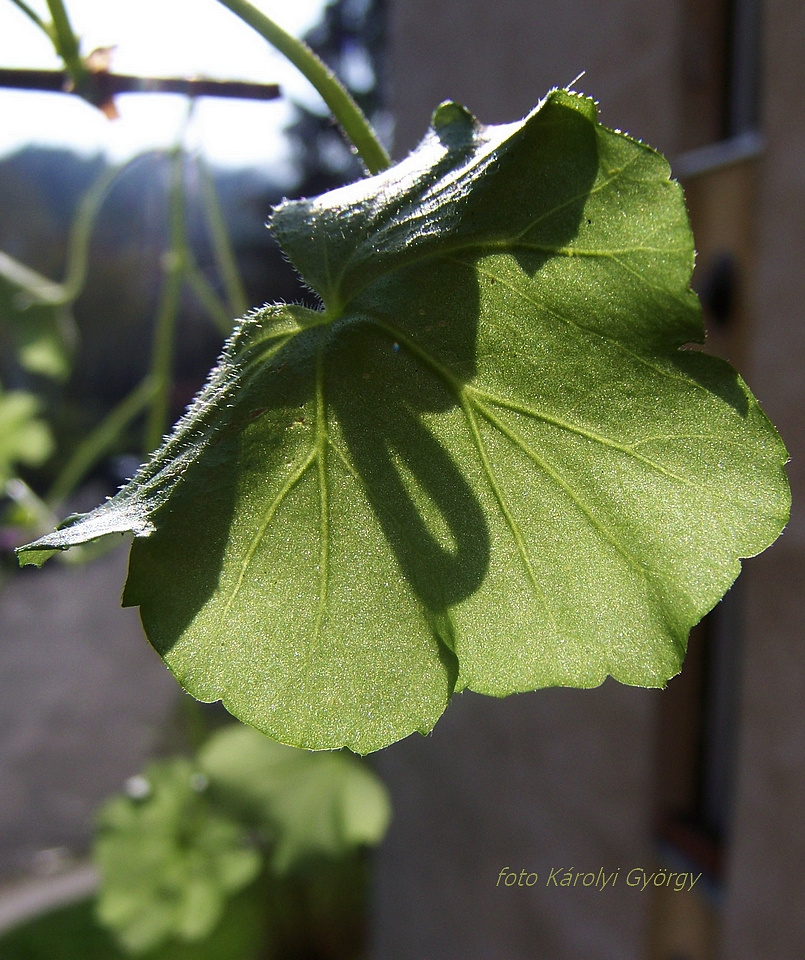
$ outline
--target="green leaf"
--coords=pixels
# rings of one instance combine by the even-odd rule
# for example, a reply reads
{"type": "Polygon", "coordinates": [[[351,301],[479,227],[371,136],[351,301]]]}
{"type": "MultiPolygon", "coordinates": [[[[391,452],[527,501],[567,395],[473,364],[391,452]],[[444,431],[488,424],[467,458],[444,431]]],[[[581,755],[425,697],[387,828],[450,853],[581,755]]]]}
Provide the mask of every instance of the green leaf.
{"type": "Polygon", "coordinates": [[[0,345],[15,352],[22,367],[28,371],[63,381],[70,373],[71,359],[77,334],[69,303],[70,292],[65,286],[51,281],[0,251],[0,345]]]}
{"type": "MultiPolygon", "coordinates": [[[[210,736],[194,762],[181,758],[154,764],[144,774],[129,781],[127,794],[110,799],[100,813],[94,855],[101,872],[97,917],[124,949],[145,958],[185,956],[182,946],[191,944],[200,956],[217,956],[225,940],[220,928],[233,932],[227,921],[231,902],[255,882],[265,859],[274,873],[272,884],[256,883],[261,898],[279,895],[273,880],[280,882],[291,872],[309,882],[314,875],[326,884],[327,872],[321,870],[321,857],[345,865],[358,848],[381,841],[391,814],[384,786],[364,764],[351,755],[335,753],[315,754],[279,744],[250,728],[234,724],[210,736]],[[314,860],[317,870],[306,872],[314,860]]],[[[242,949],[255,941],[251,932],[242,949]]]]}
{"type": "Polygon", "coordinates": [[[38,466],[50,456],[53,448],[53,441],[47,425],[37,417],[41,405],[38,399],[31,394],[19,391],[3,392],[0,387],[0,485],[15,474],[17,465],[38,466]]]}
{"type": "Polygon", "coordinates": [[[102,873],[97,905],[99,920],[114,933],[121,945],[133,953],[144,953],[171,939],[197,943],[210,935],[223,916],[228,898],[255,880],[262,865],[262,855],[249,844],[245,829],[210,805],[204,793],[205,782],[188,761],[179,759],[152,765],[143,777],[134,779],[130,796],[122,795],[109,800],[100,813],[94,857],[102,873]]]}
{"type": "Polygon", "coordinates": [[[456,104],[442,104],[424,141],[407,159],[384,173],[314,199],[282,204],[271,223],[285,251],[324,302],[322,311],[270,306],[244,319],[199,397],[156,457],[113,500],[22,550],[22,561],[112,532],[135,533],[124,602],[139,605],[148,637],[185,688],[202,700],[222,699],[230,711],[280,741],[316,748],[347,746],[362,753],[432,727],[456,689],[503,695],[550,685],[594,686],[610,675],[628,684],[662,685],[680,669],[689,629],[719,600],[741,570],[739,558],[757,554],[777,538],[790,510],[784,446],[743,382],[726,363],[682,346],[704,338],[700,310],[689,285],[694,253],[682,195],[664,160],[650,148],[598,124],[592,100],[557,90],[521,123],[483,127],[456,104]]]}
{"type": "Polygon", "coordinates": [[[267,828],[272,838],[271,863],[277,873],[284,873],[316,857],[336,858],[349,854],[358,846],[379,844],[385,834],[390,817],[390,806],[384,786],[367,767],[348,754],[336,753],[314,754],[280,744],[247,727],[232,725],[210,738],[199,755],[199,766],[209,779],[211,796],[223,807],[239,817],[267,828]]]}

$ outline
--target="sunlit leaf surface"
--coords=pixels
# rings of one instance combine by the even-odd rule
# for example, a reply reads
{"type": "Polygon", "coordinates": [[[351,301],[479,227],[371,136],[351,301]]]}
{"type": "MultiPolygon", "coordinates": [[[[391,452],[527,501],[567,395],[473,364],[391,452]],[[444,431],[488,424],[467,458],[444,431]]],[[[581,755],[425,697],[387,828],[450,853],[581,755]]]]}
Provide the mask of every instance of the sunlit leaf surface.
{"type": "Polygon", "coordinates": [[[790,507],[783,444],[738,375],[723,362],[682,346],[703,337],[699,305],[689,289],[693,248],[681,191],[652,149],[598,124],[592,100],[557,90],[520,124],[482,126],[455,104],[441,105],[423,142],[406,160],[382,174],[317,198],[283,204],[271,221],[282,247],[324,304],[319,313],[294,306],[267,307],[244,319],[199,398],[161,451],[114,500],[22,551],[27,562],[109,532],[135,532],[125,603],[139,605],[148,637],[186,689],[204,701],[221,698],[233,713],[281,741],[316,748],[347,746],[364,753],[433,725],[457,688],[499,695],[551,685],[594,686],[610,675],[629,684],[662,685],[680,669],[689,629],[718,601],[740,571],[739,559],[760,552],[778,536],[790,507]]]}

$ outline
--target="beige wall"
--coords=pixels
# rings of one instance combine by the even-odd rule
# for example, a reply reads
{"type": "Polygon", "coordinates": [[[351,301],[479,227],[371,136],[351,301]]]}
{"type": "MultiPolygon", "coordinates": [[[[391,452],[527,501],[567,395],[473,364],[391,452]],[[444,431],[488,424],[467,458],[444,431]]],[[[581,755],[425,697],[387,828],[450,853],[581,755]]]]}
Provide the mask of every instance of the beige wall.
{"type": "Polygon", "coordinates": [[[674,151],[675,112],[674,88],[676,73],[674,40],[679,30],[678,4],[664,0],[597,0],[582,2],[542,0],[387,0],[390,16],[392,105],[396,121],[396,152],[398,156],[413,147],[425,132],[432,110],[444,99],[462,101],[483,123],[506,122],[521,118],[553,87],[567,85],[584,70],[585,74],[575,87],[600,101],[604,123],[623,129],[664,151],[674,151]]]}
{"type": "MultiPolygon", "coordinates": [[[[380,960],[549,957],[553,960],[634,960],[648,956],[651,902],[621,887],[615,895],[567,896],[495,888],[501,867],[546,871],[560,865],[582,869],[650,865],[655,720],[658,692],[630,690],[609,682],[598,691],[548,691],[497,701],[466,695],[457,699],[429,739],[412,738],[387,750],[377,762],[393,791],[397,820],[379,857],[374,955],[380,960]]],[[[680,66],[683,4],[677,0],[619,0],[615,2],[528,2],[524,0],[388,0],[398,157],[421,138],[434,105],[446,98],[459,99],[484,122],[503,122],[523,116],[551,86],[565,84],[584,69],[587,75],[575,86],[600,100],[602,119],[647,141],[673,157],[685,143],[680,66]]],[[[805,514],[797,507],[785,537],[761,558],[747,562],[744,576],[745,626],[740,713],[740,768],[725,900],[715,908],[719,929],[717,955],[725,960],[787,960],[805,955],[805,927],[801,907],[805,885],[805,652],[802,641],[805,612],[805,514]]],[[[804,485],[805,273],[801,265],[805,251],[805,111],[801,106],[805,7],[800,0],[769,0],[765,5],[765,154],[756,162],[758,199],[754,232],[758,251],[747,321],[745,374],[791,449],[795,505],[804,485]]]]}
{"type": "Polygon", "coordinates": [[[760,163],[754,315],[747,378],[785,440],[792,458],[788,468],[794,494],[791,524],[775,547],[747,565],[748,630],[745,644],[740,775],[729,893],[726,905],[723,957],[733,960],[786,960],[805,956],[805,645],[805,337],[805,118],[800,92],[805,84],[805,7],[800,0],[767,0],[764,21],[764,132],[767,144],[760,163]]]}
{"type": "MultiPolygon", "coordinates": [[[[386,751],[378,763],[393,790],[397,820],[378,860],[376,958],[550,958],[554,960],[638,960],[647,940],[648,898],[622,886],[614,892],[547,890],[541,885],[553,867],[593,870],[651,866],[650,797],[652,784],[653,694],[609,683],[594,691],[553,690],[497,701],[466,695],[456,699],[429,739],[413,738],[386,751]],[[538,871],[541,883],[532,890],[505,890],[495,885],[502,867],[538,871]]],[[[397,156],[411,148],[424,133],[433,108],[446,97],[461,101],[484,122],[504,122],[524,116],[552,86],[567,84],[584,69],[587,75],[575,86],[600,100],[603,120],[672,152],[675,123],[673,38],[678,28],[676,8],[672,3],[618,2],[595,4],[509,0],[427,3],[422,0],[389,0],[397,156]]]]}
{"type": "Polygon", "coordinates": [[[648,796],[651,776],[649,744],[651,693],[607,683],[595,691],[549,690],[496,701],[467,693],[457,696],[429,738],[415,736],[384,751],[376,763],[392,792],[396,820],[378,858],[374,955],[377,960],[445,960],[473,958],[480,960],[638,960],[646,935],[645,896],[621,886],[613,891],[550,889],[544,887],[551,868],[591,871],[650,865],[648,796]],[[503,867],[539,873],[533,889],[495,885],[503,867]]]}

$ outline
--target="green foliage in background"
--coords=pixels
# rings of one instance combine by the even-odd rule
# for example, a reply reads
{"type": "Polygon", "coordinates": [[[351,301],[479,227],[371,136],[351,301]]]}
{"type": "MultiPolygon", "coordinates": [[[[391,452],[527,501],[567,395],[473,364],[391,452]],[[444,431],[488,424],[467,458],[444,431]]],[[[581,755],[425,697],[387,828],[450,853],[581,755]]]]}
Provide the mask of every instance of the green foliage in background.
{"type": "Polygon", "coordinates": [[[170,936],[190,942],[206,938],[219,924],[227,899],[255,880],[261,868],[261,856],[249,843],[245,829],[209,805],[203,795],[204,780],[194,772],[189,760],[178,759],[151,766],[135,783],[141,783],[144,796],[119,796],[108,802],[101,813],[94,855],[102,873],[98,915],[105,927],[116,931],[121,944],[132,952],[150,949],[170,936]]]}
{"type": "Polygon", "coordinates": [[[15,474],[17,465],[36,466],[45,461],[52,451],[52,439],[46,422],[40,418],[41,406],[40,401],[32,394],[21,391],[3,392],[0,387],[0,487],[15,474]]]}
{"type": "Polygon", "coordinates": [[[246,727],[231,724],[210,735],[192,759],[183,757],[157,761],[128,782],[126,792],[107,801],[99,812],[93,856],[101,874],[97,898],[44,915],[0,937],[0,956],[5,960],[112,960],[130,957],[148,960],[286,960],[290,956],[317,956],[340,960],[357,956],[363,942],[368,876],[366,850],[382,841],[391,817],[387,790],[365,763],[346,753],[307,753],[279,744],[246,727]]]}
{"type": "Polygon", "coordinates": [[[212,737],[199,752],[198,767],[209,784],[209,795],[223,807],[232,811],[245,823],[262,832],[270,849],[269,865],[277,875],[286,874],[317,858],[338,858],[354,848],[377,845],[385,834],[390,817],[390,807],[384,787],[370,769],[346,753],[334,752],[317,754],[291,749],[259,735],[247,727],[232,726],[212,737]]]}
{"type": "Polygon", "coordinates": [[[71,308],[82,290],[86,279],[90,237],[99,209],[108,195],[117,171],[111,170],[99,178],[81,199],[67,246],[64,279],[60,282],[53,281],[0,250],[0,349],[16,356],[21,368],[27,372],[60,381],[68,377],[77,345],[77,331],[71,308]]]}
{"type": "Polygon", "coordinates": [[[75,326],[69,306],[69,293],[62,285],[54,283],[0,251],[0,344],[5,352],[16,354],[21,367],[29,372],[60,380],[67,376],[75,340],[75,326]]]}
{"type": "MultiPolygon", "coordinates": [[[[178,758],[153,764],[142,775],[129,781],[128,793],[109,800],[100,812],[94,857],[102,874],[97,907],[98,918],[127,952],[146,955],[167,943],[205,943],[224,921],[231,901],[258,881],[265,902],[272,890],[297,881],[313,865],[346,861],[362,849],[380,842],[389,823],[390,805],[382,784],[359,760],[345,753],[311,754],[278,744],[247,727],[229,726],[210,737],[193,760],[178,758]]],[[[270,922],[260,927],[271,936],[270,922]]]]}

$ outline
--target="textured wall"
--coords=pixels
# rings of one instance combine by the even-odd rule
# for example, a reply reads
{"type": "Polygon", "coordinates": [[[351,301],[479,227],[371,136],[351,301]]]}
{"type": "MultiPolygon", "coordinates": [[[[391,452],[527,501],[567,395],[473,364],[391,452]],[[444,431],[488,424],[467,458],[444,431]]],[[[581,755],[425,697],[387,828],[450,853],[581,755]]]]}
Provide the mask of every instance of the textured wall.
{"type": "Polygon", "coordinates": [[[85,855],[98,803],[123,787],[124,779],[140,771],[161,736],[178,698],[178,687],[144,637],[136,610],[119,608],[127,554],[125,547],[93,563],[68,569],[52,561],[41,570],[28,569],[14,576],[0,594],[0,675],[3,687],[0,702],[0,882],[50,864],[41,852],[63,847],[66,855],[85,855]]]}
{"type": "Polygon", "coordinates": [[[784,960],[805,956],[805,916],[802,909],[805,869],[805,716],[803,701],[805,686],[805,369],[805,273],[802,268],[805,243],[805,114],[799,101],[805,80],[805,61],[802,55],[805,32],[805,7],[800,0],[770,0],[765,4],[763,129],[767,144],[759,165],[756,273],[754,279],[754,321],[747,378],[781,433],[792,457],[788,468],[793,494],[792,520],[785,534],[771,550],[747,565],[748,630],[745,644],[740,775],[729,893],[726,905],[723,956],[732,960],[784,960]]]}
{"type": "Polygon", "coordinates": [[[405,153],[423,136],[434,107],[445,98],[463,102],[483,123],[514,121],[525,115],[552,86],[565,86],[585,70],[576,88],[599,99],[604,122],[632,133],[664,151],[674,151],[676,52],[675,38],[679,29],[679,3],[662,0],[609,0],[605,3],[552,0],[441,0],[438,4],[424,0],[388,0],[390,19],[392,102],[396,123],[396,154],[405,153]]]}
{"type": "Polygon", "coordinates": [[[390,835],[377,856],[376,924],[373,956],[385,960],[531,959],[544,957],[553,960],[637,960],[645,939],[646,895],[623,886],[626,869],[651,865],[647,798],[650,782],[650,694],[608,682],[596,691],[549,690],[499,701],[470,694],[459,695],[428,739],[416,735],[382,753],[377,766],[391,789],[396,817],[390,835]],[[621,867],[619,885],[605,890],[546,888],[551,868],[610,874],[621,867]],[[533,888],[497,885],[502,868],[539,874],[533,888]]]}

